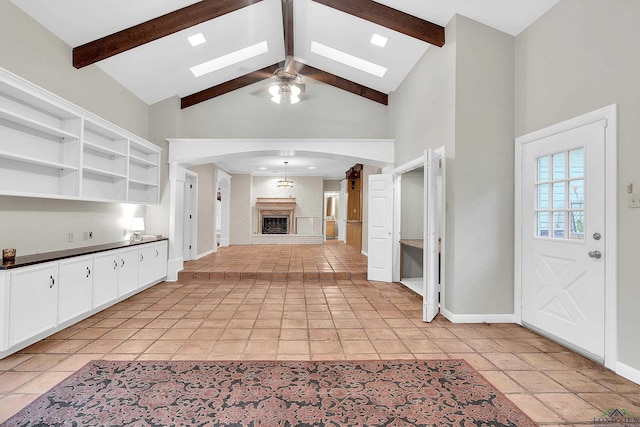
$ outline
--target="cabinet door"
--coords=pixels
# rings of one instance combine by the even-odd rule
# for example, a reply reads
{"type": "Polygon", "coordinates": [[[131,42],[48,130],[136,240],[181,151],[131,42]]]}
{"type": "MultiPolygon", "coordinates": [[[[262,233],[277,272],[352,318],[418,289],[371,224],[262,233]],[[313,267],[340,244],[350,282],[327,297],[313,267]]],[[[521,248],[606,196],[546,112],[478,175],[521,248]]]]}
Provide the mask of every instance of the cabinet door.
{"type": "Polygon", "coordinates": [[[10,286],[9,347],[57,326],[58,293],[58,263],[46,263],[31,267],[18,268],[10,274],[10,286]]]}
{"type": "Polygon", "coordinates": [[[154,244],[146,244],[139,246],[138,253],[139,262],[138,281],[138,287],[144,286],[152,282],[155,277],[155,266],[156,252],[154,244]]]}
{"type": "Polygon", "coordinates": [[[129,293],[137,288],[138,278],[138,248],[132,248],[124,249],[119,251],[119,256],[120,260],[119,262],[118,285],[118,297],[129,293]]]}
{"type": "Polygon", "coordinates": [[[167,274],[167,258],[168,252],[167,241],[163,241],[155,244],[154,246],[155,252],[154,251],[155,258],[155,262],[154,266],[155,274],[154,276],[155,280],[162,280],[166,278],[167,274]]]}
{"type": "Polygon", "coordinates": [[[118,279],[119,261],[118,250],[98,254],[94,256],[93,301],[93,307],[99,307],[117,298],[118,294],[118,279]]]}
{"type": "Polygon", "coordinates": [[[92,306],[93,272],[93,257],[88,256],[73,258],[60,262],[60,284],[58,292],[58,324],[62,323],[91,310],[92,306]]]}

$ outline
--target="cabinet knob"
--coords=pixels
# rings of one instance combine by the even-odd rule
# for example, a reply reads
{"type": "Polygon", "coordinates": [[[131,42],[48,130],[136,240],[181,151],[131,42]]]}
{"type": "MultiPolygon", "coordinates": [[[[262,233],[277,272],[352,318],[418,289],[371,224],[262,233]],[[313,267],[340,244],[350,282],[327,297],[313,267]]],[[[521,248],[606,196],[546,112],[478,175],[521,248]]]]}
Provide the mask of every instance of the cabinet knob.
{"type": "Polygon", "coordinates": [[[159,255],[159,251],[156,249],[155,248],[156,257],[160,256],[159,255]]]}
{"type": "Polygon", "coordinates": [[[114,262],[114,268],[113,266],[114,271],[116,268],[117,270],[118,264],[116,260],[112,261],[114,262]]]}
{"type": "Polygon", "coordinates": [[[55,284],[55,280],[51,274],[50,279],[50,288],[52,288],[55,284]]]}
{"type": "Polygon", "coordinates": [[[121,259],[121,268],[123,268],[125,264],[125,263],[124,259],[121,259]]]}
{"type": "Polygon", "coordinates": [[[144,258],[143,254],[140,254],[140,261],[142,262],[144,258]]]}
{"type": "Polygon", "coordinates": [[[89,267],[86,267],[87,272],[86,276],[88,279],[89,275],[90,277],[91,271],[89,267]]]}

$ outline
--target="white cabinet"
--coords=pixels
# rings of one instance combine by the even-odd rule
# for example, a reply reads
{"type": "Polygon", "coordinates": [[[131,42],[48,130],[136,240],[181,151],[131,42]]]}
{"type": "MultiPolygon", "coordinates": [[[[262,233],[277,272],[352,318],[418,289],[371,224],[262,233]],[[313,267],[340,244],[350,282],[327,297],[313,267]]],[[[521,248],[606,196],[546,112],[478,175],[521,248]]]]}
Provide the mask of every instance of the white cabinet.
{"type": "Polygon", "coordinates": [[[82,257],[76,257],[61,261],[59,265],[58,309],[58,323],[64,323],[92,309],[93,278],[93,256],[84,256],[82,257]]]}
{"type": "Polygon", "coordinates": [[[118,278],[118,296],[122,296],[132,292],[138,287],[138,248],[134,246],[134,247],[119,250],[120,264],[118,278]]]}
{"type": "Polygon", "coordinates": [[[167,241],[162,241],[154,244],[155,254],[155,260],[154,269],[155,271],[154,280],[163,280],[167,277],[168,259],[168,245],[167,241]]]}
{"type": "Polygon", "coordinates": [[[75,322],[87,317],[166,278],[167,270],[167,240],[149,242],[98,252],[92,255],[80,254],[59,260],[4,270],[0,268],[0,358],[19,350],[75,322]]]}
{"type": "Polygon", "coordinates": [[[9,347],[33,337],[57,326],[58,300],[58,263],[52,262],[18,269],[10,273],[9,322],[9,347]]]}
{"type": "Polygon", "coordinates": [[[99,253],[94,256],[93,301],[93,308],[100,307],[118,298],[119,264],[120,259],[118,250],[113,250],[103,253],[99,253]]]}
{"type": "Polygon", "coordinates": [[[0,194],[33,197],[40,197],[155,204],[159,202],[160,156],[161,148],[5,70],[0,67],[0,194]]]}
{"type": "Polygon", "coordinates": [[[148,244],[139,247],[139,252],[138,256],[139,260],[138,281],[138,286],[141,287],[146,285],[154,280],[155,272],[155,245],[148,244]]]}

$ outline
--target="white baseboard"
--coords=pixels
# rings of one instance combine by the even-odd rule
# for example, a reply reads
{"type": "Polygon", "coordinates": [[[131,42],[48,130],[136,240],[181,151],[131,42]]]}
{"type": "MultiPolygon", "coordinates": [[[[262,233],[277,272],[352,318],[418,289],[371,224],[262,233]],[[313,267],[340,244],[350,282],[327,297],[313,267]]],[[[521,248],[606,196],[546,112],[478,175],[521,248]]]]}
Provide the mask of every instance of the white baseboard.
{"type": "Polygon", "coordinates": [[[196,260],[198,260],[204,257],[212,254],[218,252],[214,249],[210,249],[212,250],[203,253],[196,256],[196,260]]]}
{"type": "Polygon", "coordinates": [[[515,323],[515,318],[514,314],[454,314],[441,307],[440,312],[443,316],[453,323],[515,323]]]}
{"type": "Polygon", "coordinates": [[[629,366],[620,362],[617,362],[615,372],[619,375],[637,384],[640,384],[640,370],[629,366]]]}
{"type": "Polygon", "coordinates": [[[368,257],[368,252],[363,250],[361,252],[364,256],[368,257]]]}

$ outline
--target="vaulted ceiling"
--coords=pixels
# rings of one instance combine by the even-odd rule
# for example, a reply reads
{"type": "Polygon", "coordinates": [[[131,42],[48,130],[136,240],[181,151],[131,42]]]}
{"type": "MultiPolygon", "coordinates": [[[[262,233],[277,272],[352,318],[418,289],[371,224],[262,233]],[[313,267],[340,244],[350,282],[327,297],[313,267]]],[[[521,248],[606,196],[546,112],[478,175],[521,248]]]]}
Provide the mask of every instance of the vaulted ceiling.
{"type": "Polygon", "coordinates": [[[388,94],[396,89],[427,49],[441,47],[445,42],[444,27],[456,12],[514,35],[516,35],[559,0],[221,0],[159,0],[147,1],[111,0],[92,1],[80,0],[10,0],[73,48],[73,65],[77,68],[96,65],[149,105],[173,96],[180,96],[184,108],[268,78],[289,58],[287,65],[306,77],[328,84],[386,105],[388,94]],[[197,77],[189,70],[192,66],[232,58],[230,63],[214,65],[215,70],[197,77]],[[186,38],[201,33],[206,43],[192,47],[186,38]],[[384,48],[370,42],[374,33],[388,39],[384,48]],[[358,61],[357,65],[347,65],[334,54],[358,61]],[[373,71],[361,70],[371,65],[375,66],[373,71]]]}
{"type": "MultiPolygon", "coordinates": [[[[250,102],[270,103],[268,96],[251,96],[265,92],[274,71],[285,63],[303,77],[334,86],[376,103],[387,104],[388,94],[395,91],[428,49],[438,49],[446,43],[444,28],[456,13],[515,36],[560,0],[207,0],[9,0],[74,49],[69,61],[77,68],[98,67],[146,103],[150,105],[174,96],[181,98],[182,107],[186,108],[236,90],[250,102]],[[196,77],[190,69],[196,65],[213,63],[215,70],[196,77]],[[192,47],[187,38],[201,33],[206,42],[192,47]],[[373,44],[371,40],[374,33],[387,39],[385,47],[373,44]],[[343,63],[345,57],[356,61],[355,66],[343,63]],[[219,64],[222,59],[233,59],[225,64],[219,64]]],[[[326,179],[339,179],[354,162],[353,158],[320,158],[288,153],[290,175],[324,175],[326,179]]],[[[216,164],[229,172],[262,175],[282,174],[283,159],[280,153],[264,153],[259,156],[227,156],[216,160],[216,164]]],[[[307,85],[308,102],[313,102],[313,85],[307,85]]]]}

